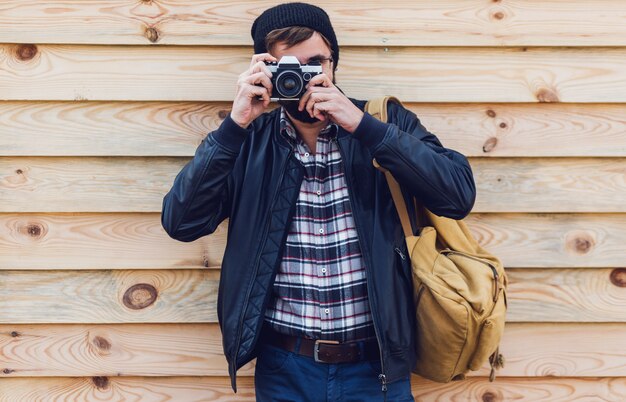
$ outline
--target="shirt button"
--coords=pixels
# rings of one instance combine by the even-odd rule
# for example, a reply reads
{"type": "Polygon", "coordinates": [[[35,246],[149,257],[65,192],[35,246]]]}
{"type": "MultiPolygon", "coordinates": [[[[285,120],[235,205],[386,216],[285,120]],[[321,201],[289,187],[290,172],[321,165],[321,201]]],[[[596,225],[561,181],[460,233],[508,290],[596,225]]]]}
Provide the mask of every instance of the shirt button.
{"type": "Polygon", "coordinates": [[[316,193],[318,196],[321,195],[321,190],[317,190],[316,193]]]}
{"type": "Polygon", "coordinates": [[[324,229],[319,229],[319,233],[322,234],[324,233],[324,229]]]}
{"type": "Polygon", "coordinates": [[[309,153],[307,151],[304,155],[304,157],[309,157],[309,153]]]}
{"type": "Polygon", "coordinates": [[[328,308],[323,311],[327,314],[329,314],[330,310],[328,308]]]}
{"type": "Polygon", "coordinates": [[[327,269],[326,268],[322,268],[321,271],[321,272],[325,274],[327,271],[327,269]]]}

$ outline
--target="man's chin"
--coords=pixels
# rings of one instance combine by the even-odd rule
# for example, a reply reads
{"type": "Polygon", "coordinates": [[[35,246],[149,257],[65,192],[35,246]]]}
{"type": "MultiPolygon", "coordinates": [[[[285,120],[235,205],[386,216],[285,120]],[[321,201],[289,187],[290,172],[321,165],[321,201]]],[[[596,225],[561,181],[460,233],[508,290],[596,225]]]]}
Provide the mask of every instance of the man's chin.
{"type": "Polygon", "coordinates": [[[306,110],[299,111],[298,106],[299,102],[295,101],[284,101],[278,103],[284,107],[289,117],[302,123],[309,124],[317,123],[321,120],[315,117],[311,117],[306,110]]]}

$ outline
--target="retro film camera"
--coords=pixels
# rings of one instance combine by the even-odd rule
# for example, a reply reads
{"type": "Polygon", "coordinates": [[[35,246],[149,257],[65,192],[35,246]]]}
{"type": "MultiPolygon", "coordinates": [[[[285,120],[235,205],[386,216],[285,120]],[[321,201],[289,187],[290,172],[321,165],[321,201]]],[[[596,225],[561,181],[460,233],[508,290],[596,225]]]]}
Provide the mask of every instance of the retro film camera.
{"type": "Polygon", "coordinates": [[[301,65],[295,56],[284,56],[277,62],[265,62],[272,75],[271,80],[273,87],[270,100],[274,102],[282,100],[292,100],[299,101],[301,96],[306,92],[306,85],[314,76],[322,73],[322,68],[320,62],[316,62],[301,65]]]}

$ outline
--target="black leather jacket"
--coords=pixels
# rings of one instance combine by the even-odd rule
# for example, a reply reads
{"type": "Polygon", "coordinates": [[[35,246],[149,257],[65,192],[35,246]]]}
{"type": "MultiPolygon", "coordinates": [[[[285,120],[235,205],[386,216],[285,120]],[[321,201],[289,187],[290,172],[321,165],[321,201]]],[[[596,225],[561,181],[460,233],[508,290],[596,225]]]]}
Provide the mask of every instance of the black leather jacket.
{"type": "MultiPolygon", "coordinates": [[[[232,386],[236,393],[236,371],[256,356],[256,345],[303,176],[303,167],[292,154],[292,149],[279,131],[279,108],[259,117],[246,129],[242,129],[228,116],[217,130],[210,132],[197,149],[193,158],[178,174],[171,189],[163,200],[162,225],[172,238],[188,242],[212,233],[225,218],[229,218],[227,243],[221,271],[217,306],[225,356],[228,362],[232,386]]],[[[367,113],[353,135],[340,128],[337,139],[341,153],[355,222],[366,267],[368,293],[381,356],[383,380],[393,382],[408,374],[415,363],[415,338],[411,271],[401,226],[383,174],[372,165],[373,158],[392,172],[401,185],[405,196],[413,195],[435,214],[461,219],[469,213],[475,202],[475,186],[471,168],[466,158],[456,151],[444,148],[436,137],[424,128],[415,114],[396,104],[388,105],[388,123],[382,123],[367,113]]],[[[362,110],[365,101],[352,100],[362,110]]]]}

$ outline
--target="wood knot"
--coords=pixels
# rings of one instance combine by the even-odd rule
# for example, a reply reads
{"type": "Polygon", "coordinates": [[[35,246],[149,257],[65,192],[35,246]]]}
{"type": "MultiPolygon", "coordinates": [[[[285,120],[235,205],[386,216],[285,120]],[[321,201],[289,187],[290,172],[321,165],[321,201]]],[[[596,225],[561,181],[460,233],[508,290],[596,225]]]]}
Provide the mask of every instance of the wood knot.
{"type": "Polygon", "coordinates": [[[482,396],[482,401],[485,402],[495,402],[498,400],[496,394],[492,393],[494,392],[486,391],[482,396]]]}
{"type": "Polygon", "coordinates": [[[107,351],[111,349],[111,343],[106,339],[100,336],[95,336],[93,340],[93,344],[99,349],[107,351]]]}
{"type": "Polygon", "coordinates": [[[7,368],[6,368],[1,371],[5,374],[12,374],[10,373],[15,372],[15,370],[7,368]]]}
{"type": "Polygon", "coordinates": [[[218,117],[221,119],[225,119],[228,115],[230,111],[228,110],[219,110],[218,113],[218,117]]]}
{"type": "Polygon", "coordinates": [[[500,128],[506,128],[507,126],[507,124],[505,122],[501,122],[499,125],[500,128]]]}
{"type": "Polygon", "coordinates": [[[45,236],[47,232],[47,228],[41,223],[36,223],[30,222],[22,226],[17,230],[21,233],[33,239],[39,239],[45,236]]]}
{"type": "Polygon", "coordinates": [[[153,43],[157,42],[159,38],[159,34],[158,30],[152,27],[148,27],[145,32],[145,36],[153,43]]]}
{"type": "Polygon", "coordinates": [[[13,331],[10,333],[11,337],[16,337],[20,336],[20,333],[16,331],[13,331]]]}
{"type": "Polygon", "coordinates": [[[584,239],[576,238],[575,241],[575,249],[581,253],[588,253],[592,246],[592,242],[588,239],[584,239]]]}
{"type": "Polygon", "coordinates": [[[21,61],[28,61],[34,58],[38,50],[36,45],[32,44],[19,44],[16,49],[16,58],[21,61]]]}
{"type": "Polygon", "coordinates": [[[35,237],[39,237],[41,233],[42,230],[40,226],[31,224],[27,226],[27,230],[29,235],[35,237]]]}
{"type": "Polygon", "coordinates": [[[491,152],[495,147],[496,146],[498,141],[496,137],[492,137],[488,139],[487,140],[483,146],[483,152],[488,153],[486,152],[491,152]]]}
{"type": "Polygon", "coordinates": [[[618,287],[626,287],[626,268],[616,268],[611,271],[610,276],[610,280],[612,284],[618,287]]]}
{"type": "Polygon", "coordinates": [[[542,88],[537,92],[536,97],[537,98],[539,102],[548,103],[555,102],[559,102],[559,99],[556,93],[550,89],[542,88]]]}
{"type": "Polygon", "coordinates": [[[486,113],[489,117],[493,117],[492,118],[496,116],[496,115],[495,111],[494,111],[490,109],[486,111],[486,113]]]}
{"type": "Polygon", "coordinates": [[[578,231],[570,233],[566,236],[566,245],[567,249],[577,254],[587,254],[592,251],[595,245],[595,241],[591,234],[581,231],[578,231]]]}
{"type": "Polygon", "coordinates": [[[504,14],[500,11],[499,11],[495,13],[494,12],[493,16],[495,19],[500,20],[504,18],[504,14]]]}
{"type": "Polygon", "coordinates": [[[132,286],[124,293],[123,300],[123,304],[130,309],[137,310],[145,308],[149,306],[155,302],[158,293],[154,286],[144,283],[136,284],[132,286]]]}
{"type": "Polygon", "coordinates": [[[28,172],[28,168],[22,169],[23,168],[18,168],[14,170],[15,175],[7,175],[4,179],[6,182],[6,184],[12,187],[17,187],[25,185],[29,183],[29,178],[25,172],[28,172]]]}
{"type": "Polygon", "coordinates": [[[102,376],[95,376],[97,377],[92,377],[92,380],[94,384],[98,389],[103,390],[109,387],[109,381],[108,377],[102,376]]]}

